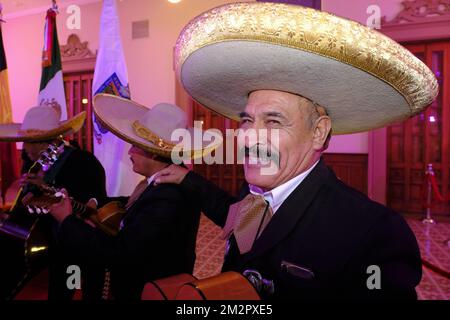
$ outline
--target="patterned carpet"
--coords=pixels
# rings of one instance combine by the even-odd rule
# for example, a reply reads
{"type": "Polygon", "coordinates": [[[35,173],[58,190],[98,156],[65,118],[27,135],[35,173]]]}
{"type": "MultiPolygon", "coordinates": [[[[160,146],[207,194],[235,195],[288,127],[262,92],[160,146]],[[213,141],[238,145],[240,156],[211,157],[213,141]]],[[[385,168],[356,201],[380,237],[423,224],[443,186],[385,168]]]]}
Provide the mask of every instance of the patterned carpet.
{"type": "MultiPolygon", "coordinates": [[[[414,219],[407,219],[408,223],[416,235],[421,250],[422,258],[443,270],[450,271],[450,248],[447,243],[450,238],[450,223],[439,222],[435,225],[424,225],[420,220],[414,219]]],[[[223,262],[223,258],[225,247],[225,241],[220,238],[221,234],[221,229],[213,224],[209,219],[202,215],[201,219],[199,232],[197,240],[197,259],[194,272],[195,276],[200,279],[209,277],[219,273],[223,262]]],[[[423,274],[422,281],[416,289],[419,300],[450,300],[450,280],[440,275],[426,267],[423,267],[423,274]]]]}
{"type": "MultiPolygon", "coordinates": [[[[450,223],[442,222],[432,225],[428,224],[424,224],[418,219],[407,219],[408,223],[414,232],[416,236],[421,251],[422,259],[442,270],[450,272],[450,249],[448,241],[450,240],[450,223]]],[[[417,289],[419,299],[426,300],[450,300],[450,279],[444,277],[426,267],[423,267],[423,275],[422,280],[417,289]]]]}

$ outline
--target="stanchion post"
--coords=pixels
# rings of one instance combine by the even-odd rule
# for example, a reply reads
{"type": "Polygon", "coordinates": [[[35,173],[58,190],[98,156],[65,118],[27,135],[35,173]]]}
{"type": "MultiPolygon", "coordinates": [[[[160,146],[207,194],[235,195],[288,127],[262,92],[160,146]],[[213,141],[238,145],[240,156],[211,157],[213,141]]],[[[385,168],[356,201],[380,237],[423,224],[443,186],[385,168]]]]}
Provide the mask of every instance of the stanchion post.
{"type": "Polygon", "coordinates": [[[422,220],[422,223],[427,224],[435,224],[435,222],[433,218],[432,220],[431,213],[432,192],[432,187],[431,176],[434,176],[433,166],[431,162],[427,165],[427,169],[425,173],[426,174],[427,182],[427,189],[426,216],[427,217],[422,220]]]}

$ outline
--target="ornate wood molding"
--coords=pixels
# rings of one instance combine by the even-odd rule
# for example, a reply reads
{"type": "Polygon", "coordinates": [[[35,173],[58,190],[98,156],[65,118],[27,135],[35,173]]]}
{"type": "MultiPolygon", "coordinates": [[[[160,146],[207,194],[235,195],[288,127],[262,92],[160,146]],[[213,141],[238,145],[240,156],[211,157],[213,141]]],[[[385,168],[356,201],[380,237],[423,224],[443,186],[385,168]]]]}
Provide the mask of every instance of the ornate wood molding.
{"type": "Polygon", "coordinates": [[[60,47],[62,64],[63,72],[72,72],[79,71],[94,70],[95,66],[96,56],[89,48],[89,45],[87,41],[82,42],[77,34],[72,34],[68,36],[67,45],[61,45],[60,47]]]}
{"type": "Polygon", "coordinates": [[[402,2],[403,8],[401,12],[391,21],[387,21],[383,16],[381,20],[381,32],[397,41],[405,42],[410,41],[426,40],[447,38],[450,37],[450,0],[405,0],[402,2]]]}
{"type": "Polygon", "coordinates": [[[438,21],[446,21],[450,20],[450,0],[406,0],[402,2],[403,10],[391,21],[387,22],[384,16],[381,21],[383,26],[389,26],[396,25],[404,23],[414,23],[423,22],[428,23],[438,21]]]}

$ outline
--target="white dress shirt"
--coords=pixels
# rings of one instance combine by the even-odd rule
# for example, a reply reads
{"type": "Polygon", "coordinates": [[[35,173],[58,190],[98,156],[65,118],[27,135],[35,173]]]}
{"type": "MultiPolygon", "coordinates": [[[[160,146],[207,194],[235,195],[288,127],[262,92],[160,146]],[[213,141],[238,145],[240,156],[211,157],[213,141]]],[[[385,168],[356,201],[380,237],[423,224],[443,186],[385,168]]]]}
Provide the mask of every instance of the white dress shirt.
{"type": "Polygon", "coordinates": [[[152,183],[155,177],[159,171],[153,174],[153,175],[148,178],[147,177],[148,185],[150,185],[152,183]]]}
{"type": "Polygon", "coordinates": [[[264,192],[261,188],[253,185],[249,185],[250,192],[255,195],[262,195],[265,199],[270,205],[274,214],[278,209],[287,198],[300,184],[308,175],[312,171],[319,161],[318,160],[307,170],[298,175],[279,186],[269,191],[264,192]]]}

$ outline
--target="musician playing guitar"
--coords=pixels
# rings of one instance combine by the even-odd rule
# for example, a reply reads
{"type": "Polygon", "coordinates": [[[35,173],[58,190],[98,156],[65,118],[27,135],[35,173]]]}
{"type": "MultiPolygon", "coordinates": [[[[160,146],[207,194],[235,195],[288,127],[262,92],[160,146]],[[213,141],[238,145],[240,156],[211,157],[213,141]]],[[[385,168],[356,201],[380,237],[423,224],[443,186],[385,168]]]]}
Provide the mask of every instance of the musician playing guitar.
{"type": "MultiPolygon", "coordinates": [[[[171,152],[175,143],[171,139],[171,134],[175,129],[187,130],[187,121],[185,113],[178,106],[167,104],[159,104],[149,109],[132,101],[109,95],[99,94],[94,97],[94,106],[97,119],[109,130],[122,139],[132,144],[129,153],[134,171],[146,177],[138,185],[128,200],[126,213],[120,230],[115,238],[96,228],[92,228],[72,213],[71,203],[66,199],[50,208],[50,213],[59,221],[58,240],[67,251],[75,254],[82,261],[88,261],[107,268],[111,277],[111,291],[105,289],[105,298],[112,293],[113,299],[139,300],[146,282],[182,273],[192,274],[195,260],[195,247],[200,215],[200,210],[190,196],[185,194],[178,185],[167,185],[155,186],[152,180],[155,174],[172,163],[171,152]]],[[[196,150],[185,147],[186,154],[190,157],[201,155],[219,145],[221,141],[215,141],[215,145],[206,149],[201,146],[196,150]]],[[[65,196],[72,196],[69,191],[65,196]]]]}
{"type": "MultiPolygon", "coordinates": [[[[92,153],[74,147],[60,139],[77,131],[84,125],[85,113],[81,113],[66,121],[61,122],[59,106],[55,105],[46,105],[32,108],[26,114],[22,124],[14,124],[0,125],[0,141],[24,141],[23,147],[24,151],[33,164],[28,173],[24,174],[21,179],[21,189],[9,215],[11,219],[27,219],[37,219],[29,215],[28,210],[21,205],[21,200],[33,185],[48,184],[60,188],[64,188],[68,190],[73,198],[83,203],[87,203],[91,198],[104,199],[106,195],[105,182],[105,173],[102,166],[92,153]]],[[[49,299],[67,300],[72,298],[73,291],[68,290],[66,284],[67,277],[66,268],[70,263],[67,253],[61,251],[54,236],[56,229],[56,223],[50,217],[40,217],[44,225],[48,225],[49,230],[45,230],[49,237],[49,299]]],[[[14,261],[9,261],[0,266],[1,274],[8,275],[10,270],[17,268],[14,261]]],[[[0,298],[12,298],[11,288],[7,288],[0,298]]],[[[84,297],[97,294],[86,288],[83,292],[84,297]]],[[[0,279],[0,287],[5,288],[5,284],[9,279],[0,279]]],[[[88,280],[85,287],[89,287],[88,280]]],[[[7,240],[0,238],[2,242],[7,240]]]]}

